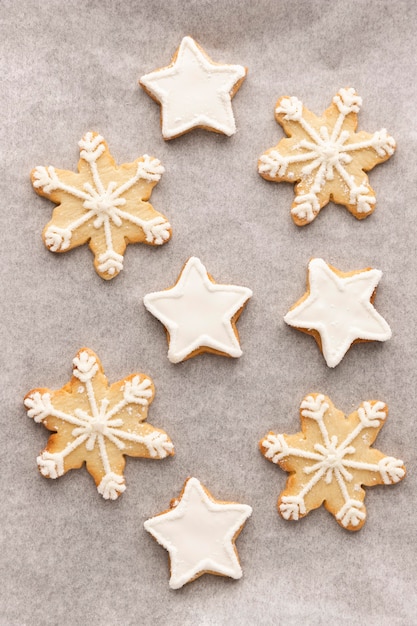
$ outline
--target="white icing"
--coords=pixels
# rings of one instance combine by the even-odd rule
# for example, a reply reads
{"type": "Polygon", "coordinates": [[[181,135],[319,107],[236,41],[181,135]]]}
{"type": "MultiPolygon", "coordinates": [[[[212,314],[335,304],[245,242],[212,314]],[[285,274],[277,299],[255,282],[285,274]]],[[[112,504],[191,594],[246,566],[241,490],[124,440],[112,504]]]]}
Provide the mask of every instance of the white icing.
{"type": "Polygon", "coordinates": [[[37,459],[39,469],[44,476],[55,479],[63,474],[65,458],[83,444],[88,452],[97,447],[105,474],[98,488],[99,493],[105,498],[115,499],[125,489],[123,476],[113,473],[107,450],[107,442],[111,442],[120,450],[124,450],[127,442],[144,444],[151,458],[164,458],[173,451],[173,445],[163,431],[155,430],[143,436],[125,429],[123,419],[116,416],[130,404],[148,405],[148,400],[152,395],[151,382],[147,377],[140,381],[140,377],[136,376],[125,382],[122,400],[111,406],[107,396],[98,401],[93,384],[94,379],[99,371],[99,366],[95,355],[82,350],[73,360],[73,375],[86,386],[76,388],[79,395],[85,388],[89,405],[89,411],[76,407],[71,414],[54,408],[50,393],[41,394],[37,391],[27,397],[25,401],[29,416],[39,423],[50,415],[75,426],[71,433],[73,438],[62,451],[54,453],[44,451],[37,459]]]}
{"type": "MultiPolygon", "coordinates": [[[[282,114],[284,119],[298,123],[304,131],[305,137],[293,149],[295,154],[281,155],[275,148],[260,157],[259,172],[272,178],[285,176],[292,163],[307,163],[302,169],[302,179],[312,178],[307,192],[296,195],[291,213],[299,219],[310,223],[320,211],[320,200],[318,196],[327,181],[332,181],[336,172],[349,191],[348,203],[355,206],[357,213],[366,214],[371,212],[376,200],[367,184],[367,179],[365,173],[361,183],[357,183],[353,174],[349,173],[349,165],[355,158],[355,151],[371,148],[381,157],[392,155],[395,148],[395,141],[384,128],[374,133],[371,139],[348,143],[352,133],[344,128],[346,116],[359,111],[362,101],[353,88],[339,90],[333,100],[339,111],[339,115],[330,133],[328,126],[322,126],[318,133],[303,116],[303,104],[295,97],[283,98],[275,113],[282,114]]],[[[353,162],[352,173],[355,170],[353,162]]]]}
{"type": "Polygon", "coordinates": [[[360,272],[351,276],[341,277],[333,272],[323,259],[313,259],[308,265],[310,293],[307,298],[288,312],[283,319],[292,327],[315,330],[319,333],[321,338],[323,355],[329,367],[335,367],[342,359],[355,339],[386,341],[391,337],[391,331],[388,324],[376,310],[370,301],[372,295],[383,273],[378,270],[372,269],[360,272]]]}
{"type": "Polygon", "coordinates": [[[111,224],[120,228],[125,220],[143,229],[148,244],[161,245],[170,238],[170,225],[161,215],[148,220],[144,220],[122,209],[126,204],[126,199],[122,196],[139,181],[158,182],[165,170],[160,161],[145,154],[137,166],[135,174],[127,181],[118,186],[117,182],[111,181],[105,186],[101,179],[97,163],[105,150],[104,138],[88,131],[79,142],[80,156],[89,166],[92,180],[84,184],[84,189],[78,189],[61,181],[54,168],[39,166],[35,168],[33,186],[47,193],[59,190],[80,200],[86,212],[64,228],[51,224],[45,232],[45,242],[48,248],[54,252],[67,250],[70,246],[73,233],[90,220],[96,230],[103,229],[105,238],[106,251],[98,256],[98,271],[111,277],[123,270],[123,256],[114,250],[111,231],[111,224]]]}
{"type": "Polygon", "coordinates": [[[362,104],[362,98],[357,94],[353,88],[341,88],[336,96],[334,96],[333,101],[336,105],[341,113],[345,116],[352,112],[354,113],[358,113],[362,104]]]}
{"type": "Polygon", "coordinates": [[[98,370],[98,365],[95,357],[91,355],[85,351],[81,351],[73,360],[73,375],[78,378],[82,382],[86,382],[94,377],[98,370]]]}
{"type": "Polygon", "coordinates": [[[218,502],[209,497],[200,482],[195,478],[189,478],[186,483],[184,491],[180,499],[172,509],[148,520],[144,524],[145,529],[169,552],[171,563],[171,576],[169,584],[171,588],[177,589],[204,572],[213,572],[236,579],[243,576],[234,545],[234,538],[252,512],[251,507],[243,504],[218,502]]]}
{"type": "Polygon", "coordinates": [[[162,134],[165,139],[169,139],[198,127],[207,127],[230,136],[235,133],[236,129],[231,102],[231,92],[238,81],[245,77],[246,71],[244,67],[239,65],[222,65],[214,63],[204,54],[191,37],[185,37],[180,44],[175,62],[169,66],[155,71],[141,77],[140,84],[159,101],[162,107],[162,134]]]}
{"type": "Polygon", "coordinates": [[[122,493],[126,490],[126,486],[124,482],[123,476],[118,475],[113,472],[108,472],[103,478],[99,484],[97,488],[98,492],[102,495],[104,499],[108,499],[115,500],[122,493]]]}
{"type": "MultiPolygon", "coordinates": [[[[358,410],[359,422],[341,442],[336,435],[330,437],[324,418],[329,406],[323,395],[307,396],[301,404],[301,416],[317,421],[323,442],[314,444],[314,452],[289,446],[285,440],[285,435],[269,433],[262,443],[265,457],[275,463],[291,456],[312,461],[311,465],[306,464],[304,471],[307,477],[312,474],[312,478],[305,482],[297,494],[282,497],[279,507],[281,515],[286,519],[298,520],[300,516],[306,514],[305,498],[315,485],[322,481],[329,485],[333,480],[337,482],[344,500],[342,508],[337,512],[336,517],[344,527],[351,526],[356,527],[367,517],[362,501],[352,499],[347,487],[355,478],[350,470],[359,470],[373,472],[380,475],[384,484],[398,483],[405,475],[402,461],[393,457],[384,457],[377,464],[355,459],[356,449],[353,444],[365,428],[380,427],[386,416],[386,405],[382,402],[364,402],[358,410]]],[[[357,492],[361,486],[354,484],[352,489],[357,492]]]]}
{"type": "Polygon", "coordinates": [[[239,343],[232,326],[231,320],[252,294],[250,289],[238,286],[215,284],[209,279],[206,269],[198,258],[192,257],[187,262],[176,285],[164,291],[147,294],[144,298],[144,304],[151,313],[164,324],[169,333],[169,346],[168,357],[171,362],[176,363],[182,361],[195,350],[204,347],[211,348],[234,357],[239,357],[242,353],[239,343]]]}
{"type": "Polygon", "coordinates": [[[28,410],[28,416],[34,419],[35,422],[38,423],[42,422],[51,412],[52,408],[51,401],[51,397],[49,393],[42,394],[39,392],[34,392],[31,396],[27,397],[25,401],[25,405],[28,410]]]}
{"type": "Polygon", "coordinates": [[[276,114],[283,113],[284,115],[284,119],[291,121],[298,121],[301,119],[303,106],[302,102],[298,98],[294,97],[283,98],[280,103],[280,106],[276,108],[276,114]]]}
{"type": "Polygon", "coordinates": [[[40,471],[43,476],[53,479],[55,479],[64,474],[64,464],[63,460],[62,455],[58,454],[54,454],[44,451],[41,455],[37,457],[37,463],[40,471]]]}
{"type": "Polygon", "coordinates": [[[140,404],[144,406],[148,406],[148,399],[152,396],[151,381],[146,378],[141,381],[139,376],[136,376],[132,379],[125,382],[124,389],[124,397],[127,403],[135,403],[140,404]]]}
{"type": "Polygon", "coordinates": [[[303,497],[295,496],[283,496],[279,508],[281,514],[284,519],[289,520],[291,519],[296,521],[301,516],[306,514],[306,509],[303,497]]]}
{"type": "Polygon", "coordinates": [[[405,474],[402,461],[393,457],[384,457],[378,464],[379,471],[383,480],[384,484],[394,484],[398,482],[403,478],[405,474]]]}
{"type": "Polygon", "coordinates": [[[366,517],[366,513],[363,509],[363,504],[361,501],[349,498],[342,507],[336,515],[336,519],[340,520],[344,527],[351,526],[357,527],[366,517]]]}
{"type": "Polygon", "coordinates": [[[360,420],[364,427],[380,427],[382,421],[385,421],[387,415],[386,411],[386,407],[385,403],[381,402],[377,402],[373,404],[369,402],[364,402],[358,410],[358,415],[360,420]]]}

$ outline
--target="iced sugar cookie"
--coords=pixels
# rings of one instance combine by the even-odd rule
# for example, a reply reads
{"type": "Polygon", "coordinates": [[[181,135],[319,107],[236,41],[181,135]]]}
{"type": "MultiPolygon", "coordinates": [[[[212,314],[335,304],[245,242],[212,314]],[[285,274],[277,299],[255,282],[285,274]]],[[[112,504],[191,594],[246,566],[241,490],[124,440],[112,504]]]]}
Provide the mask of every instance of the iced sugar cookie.
{"type": "Polygon", "coordinates": [[[244,66],[222,64],[213,62],[199,45],[190,37],[184,37],[172,60],[171,64],[141,77],[140,84],[147,93],[161,105],[162,136],[167,140],[174,138],[196,128],[202,128],[229,136],[235,133],[236,129],[231,100],[241,85],[248,71],[244,66]]]}
{"type": "Polygon", "coordinates": [[[353,343],[368,341],[385,341],[391,338],[391,328],[373,306],[376,288],[382,276],[382,271],[369,268],[357,271],[343,272],[329,265],[323,259],[312,259],[308,267],[308,290],[300,300],[294,304],[284,318],[285,322],[301,331],[311,335],[315,338],[329,367],[337,366],[353,343]]]}
{"type": "Polygon", "coordinates": [[[232,285],[217,284],[197,257],[192,257],[186,262],[175,285],[163,291],[147,294],[144,298],[145,307],[167,328],[169,346],[168,357],[171,362],[177,363],[204,352],[209,352],[237,358],[241,356],[242,352],[236,327],[236,322],[252,292],[249,288],[232,285]]]}
{"type": "Polygon", "coordinates": [[[123,473],[126,456],[161,459],[174,454],[173,444],[165,432],[146,423],[148,408],[153,400],[155,391],[153,383],[147,375],[135,373],[109,386],[99,359],[92,350],[83,347],[73,360],[72,379],[57,392],[44,388],[34,389],[27,394],[24,401],[29,416],[54,433],[49,438],[46,448],[37,459],[39,470],[44,477],[55,479],[72,469],[78,469],[86,462],[86,469],[94,479],[99,493],[106,499],[116,499],[126,488],[123,473]]]}
{"type": "Polygon", "coordinates": [[[169,552],[170,558],[171,575],[169,585],[173,589],[177,589],[206,573],[238,579],[243,575],[239,561],[235,542],[252,510],[250,506],[231,502],[217,501],[196,478],[188,478],[179,497],[172,501],[170,509],[148,520],[144,524],[146,530],[169,552]]]}
{"type": "Polygon", "coordinates": [[[297,97],[284,96],[278,100],[275,111],[277,121],[283,128],[288,137],[280,141],[278,145],[266,151],[260,158],[258,164],[259,173],[266,179],[277,182],[286,181],[295,183],[295,197],[291,210],[292,218],[297,225],[302,226],[313,221],[321,209],[331,200],[346,207],[356,218],[363,219],[373,212],[376,200],[374,191],[369,184],[366,172],[389,158],[394,152],[396,146],[393,138],[383,129],[371,134],[362,130],[356,134],[357,116],[363,101],[353,88],[341,88],[333,99],[332,103],[322,117],[318,117],[307,109],[297,97]]]}
{"type": "Polygon", "coordinates": [[[260,443],[261,452],[268,459],[289,473],[287,484],[278,501],[278,511],[285,520],[298,520],[323,504],[343,528],[354,531],[362,527],[366,519],[366,510],[364,505],[365,491],[362,487],[380,484],[390,485],[401,481],[405,475],[403,461],[386,455],[371,447],[386,420],[388,409],[385,403],[380,401],[364,401],[359,408],[347,417],[335,407],[329,398],[321,394],[311,394],[302,401],[300,410],[302,431],[293,435],[269,433],[260,443]]]}
{"type": "Polygon", "coordinates": [[[171,238],[171,227],[165,217],[156,211],[148,201],[153,188],[160,179],[164,169],[158,159],[144,155],[133,162],[117,166],[102,135],[89,131],[79,142],[80,154],[78,173],[41,166],[36,167],[31,174],[32,184],[37,193],[55,202],[58,206],[54,209],[52,219],[43,230],[43,237],[46,247],[53,252],[64,252],[88,242],[94,256],[94,263],[97,273],[106,280],[113,278],[123,269],[123,255],[128,243],[140,242],[160,246],[171,238]]]}

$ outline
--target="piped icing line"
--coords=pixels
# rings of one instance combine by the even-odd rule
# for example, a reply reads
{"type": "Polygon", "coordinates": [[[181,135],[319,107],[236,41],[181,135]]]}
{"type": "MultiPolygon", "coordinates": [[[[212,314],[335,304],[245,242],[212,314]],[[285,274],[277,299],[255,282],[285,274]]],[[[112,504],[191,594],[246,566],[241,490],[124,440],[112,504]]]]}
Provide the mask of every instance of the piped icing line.
{"type": "Polygon", "coordinates": [[[236,551],[235,541],[245,522],[252,513],[251,507],[243,504],[216,501],[197,478],[188,478],[185,484],[182,493],[169,510],[145,521],[144,528],[169,552],[171,565],[171,577],[168,585],[173,589],[177,589],[205,573],[211,573],[238,579],[243,575],[236,551]]]}
{"type": "Polygon", "coordinates": [[[297,520],[324,501],[327,509],[331,511],[342,526],[351,530],[358,530],[363,524],[366,518],[366,511],[363,502],[365,492],[360,485],[371,486],[375,484],[395,484],[404,478],[405,470],[402,460],[387,456],[370,447],[379,430],[383,426],[387,413],[386,404],[380,401],[364,402],[347,420],[323,394],[313,394],[306,397],[301,404],[300,411],[304,432],[289,436],[270,432],[260,443],[261,451],[268,460],[280,465],[287,471],[291,472],[291,487],[296,493],[290,493],[289,484],[279,498],[278,509],[283,518],[297,520]],[[309,430],[308,423],[309,419],[315,421],[319,427],[321,442],[317,440],[318,433],[309,430]],[[342,506],[331,487],[333,482],[337,484],[342,502],[342,506]],[[299,459],[307,461],[303,467],[293,463],[291,459],[299,459]],[[337,420],[340,420],[340,428],[344,435],[329,434],[337,430],[337,420]],[[310,499],[316,487],[322,489],[320,499],[317,495],[310,499]],[[302,475],[312,477],[306,482],[302,475]],[[347,423],[351,430],[346,430],[347,423]]]}
{"type": "Polygon", "coordinates": [[[337,202],[343,204],[360,219],[367,216],[373,211],[376,200],[373,191],[369,185],[366,172],[392,155],[396,146],[395,141],[384,128],[372,134],[366,133],[366,137],[355,133],[351,121],[359,111],[362,101],[353,88],[339,90],[333,100],[333,104],[325,113],[323,118],[318,118],[302,106],[302,102],[295,97],[284,97],[279,100],[275,110],[277,120],[290,137],[261,155],[258,166],[259,173],[269,180],[287,180],[291,182],[300,181],[296,188],[296,194],[291,211],[294,220],[299,226],[312,222],[319,212],[332,198],[337,202]],[[367,150],[373,151],[375,155],[368,155],[366,162],[358,161],[358,167],[356,153],[367,150]],[[346,188],[340,187],[336,192],[334,187],[327,184],[335,180],[335,173],[346,188]],[[294,125],[300,125],[304,138],[299,141],[294,136],[294,125]],[[357,174],[359,165],[362,174],[357,174]],[[335,119],[335,108],[339,113],[335,119]],[[303,168],[297,167],[304,162],[303,168]]]}
{"type": "Polygon", "coordinates": [[[309,290],[289,311],[284,317],[284,321],[294,328],[317,332],[320,336],[322,352],[328,366],[333,367],[338,365],[352,344],[357,341],[385,341],[391,338],[391,330],[387,322],[376,310],[371,302],[376,288],[382,276],[382,272],[374,269],[367,269],[352,273],[342,273],[326,263],[323,259],[312,259],[308,266],[308,280],[309,290]]]}
{"type": "Polygon", "coordinates": [[[150,96],[161,104],[162,133],[165,140],[172,139],[195,128],[205,128],[230,136],[237,132],[231,102],[232,98],[246,75],[246,70],[243,66],[214,63],[196,42],[190,37],[184,37],[170,65],[140,77],[139,83],[150,96]]]}
{"type": "Polygon", "coordinates": [[[169,335],[168,359],[173,363],[181,362],[198,350],[218,352],[235,358],[240,357],[242,353],[234,324],[234,320],[252,294],[251,290],[245,287],[218,284],[211,280],[205,267],[197,257],[191,257],[186,263],[175,285],[163,291],[147,294],[144,298],[144,306],[167,328],[169,335]]]}
{"type": "Polygon", "coordinates": [[[153,390],[152,381],[143,375],[136,374],[125,379],[118,394],[112,393],[111,398],[120,398],[115,402],[107,397],[107,383],[97,356],[91,350],[82,349],[73,360],[73,381],[78,380],[80,384],[75,391],[74,383],[70,388],[50,393],[43,390],[32,390],[26,397],[24,402],[29,416],[37,423],[43,423],[50,430],[57,431],[53,440],[53,451],[49,450],[49,445],[37,459],[40,472],[46,477],[57,478],[69,469],[79,467],[83,460],[87,460],[87,468],[95,479],[99,492],[103,497],[114,499],[125,490],[124,477],[113,470],[113,464],[118,467],[120,456],[126,454],[161,459],[174,453],[173,444],[164,431],[154,428],[149,424],[143,426],[139,423],[146,418],[146,411],[153,398],[153,390]],[[60,408],[71,396],[82,404],[69,412],[60,408]],[[88,465],[89,453],[96,455],[93,468],[88,465]],[[139,420],[135,415],[138,411],[142,412],[139,420]],[[67,425],[75,426],[69,433],[67,425]],[[76,452],[76,457],[68,458],[76,452]],[[129,449],[125,448],[129,441],[129,449]]]}
{"type": "MultiPolygon", "coordinates": [[[[142,199],[149,196],[149,185],[154,186],[160,179],[165,170],[158,159],[145,154],[137,164],[135,173],[120,184],[117,181],[124,166],[118,168],[113,164],[115,179],[105,184],[102,179],[99,161],[104,154],[111,158],[106,143],[101,135],[88,131],[79,143],[81,160],[87,165],[90,180],[80,184],[80,188],[65,182],[60,177],[53,166],[35,168],[32,174],[32,183],[37,192],[59,202],[65,207],[65,197],[57,199],[56,192],[61,192],[80,201],[82,214],[73,219],[68,218],[68,212],[62,214],[57,223],[52,219],[44,231],[45,244],[52,252],[63,252],[75,245],[80,245],[90,238],[93,243],[100,238],[103,230],[105,245],[104,250],[96,253],[97,270],[103,278],[110,279],[123,269],[123,252],[126,245],[125,239],[134,241],[139,239],[124,236],[123,248],[118,251],[114,249],[112,228],[119,229],[127,224],[135,225],[144,233],[146,243],[159,246],[168,241],[171,235],[170,225],[166,218],[154,210],[149,203],[145,203],[142,199]],[[72,244],[73,233],[91,222],[92,227],[86,240],[72,244]],[[141,182],[145,185],[143,190],[138,190],[136,200],[130,200],[124,197],[133,187],[141,182]],[[146,208],[146,219],[128,211],[130,205],[136,212],[141,204],[146,208]]],[[[108,178],[108,164],[103,168],[103,172],[108,178]]],[[[67,175],[67,172],[61,172],[61,177],[67,175]]]]}

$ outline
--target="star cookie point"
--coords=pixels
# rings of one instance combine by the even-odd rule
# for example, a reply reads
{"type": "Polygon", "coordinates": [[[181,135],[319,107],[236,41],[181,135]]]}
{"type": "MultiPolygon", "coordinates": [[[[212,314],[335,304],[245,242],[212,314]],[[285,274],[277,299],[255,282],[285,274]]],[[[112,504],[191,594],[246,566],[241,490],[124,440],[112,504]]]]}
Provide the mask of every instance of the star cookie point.
{"type": "Polygon", "coordinates": [[[271,431],[260,442],[260,450],[267,459],[279,466],[290,474],[285,488],[278,498],[278,511],[285,520],[298,520],[323,504],[344,529],[358,531],[365,523],[367,515],[364,500],[366,493],[363,486],[388,485],[400,482],[405,476],[406,471],[402,460],[384,454],[380,451],[371,447],[387,417],[389,407],[382,401],[365,401],[348,418],[336,408],[330,399],[322,394],[314,393],[305,397],[300,406],[301,432],[293,435],[277,434],[271,431]]]}
{"type": "Polygon", "coordinates": [[[144,522],[145,529],[169,552],[171,571],[169,586],[173,589],[178,589],[206,573],[239,579],[242,575],[235,542],[252,510],[250,506],[237,503],[216,500],[197,478],[191,477],[185,482],[181,495],[171,503],[171,508],[144,522]]]}
{"type": "Polygon", "coordinates": [[[232,285],[223,285],[215,282],[202,263],[197,257],[191,257],[184,266],[174,286],[163,291],[147,294],[144,298],[144,306],[166,327],[169,345],[168,358],[173,363],[178,363],[203,352],[209,352],[237,358],[242,355],[236,323],[247,301],[253,295],[249,288],[232,285]]]}
{"type": "Polygon", "coordinates": [[[172,60],[171,64],[141,77],[139,83],[146,92],[161,105],[162,136],[167,140],[177,137],[195,128],[202,128],[230,136],[236,132],[236,128],[231,101],[246,76],[247,70],[243,66],[215,63],[191,37],[187,36],[183,39],[172,60]]]}
{"type": "Polygon", "coordinates": [[[351,272],[342,272],[328,264],[322,259],[315,258],[311,260],[308,266],[308,283],[307,292],[295,303],[284,317],[284,321],[291,326],[314,337],[320,348],[328,366],[333,368],[339,364],[353,343],[375,341],[385,341],[391,338],[391,330],[387,322],[376,310],[373,303],[377,286],[382,276],[382,271],[370,268],[351,272]]]}
{"type": "Polygon", "coordinates": [[[125,455],[147,458],[161,459],[174,454],[174,447],[167,434],[145,422],[149,406],[154,399],[155,389],[152,381],[146,374],[133,373],[120,381],[109,385],[98,356],[90,349],[82,348],[72,361],[73,368],[71,381],[55,392],[45,388],[32,389],[26,396],[24,402],[29,417],[42,424],[52,432],[45,449],[37,458],[39,471],[45,477],[55,479],[72,469],[78,469],[86,462],[86,469],[94,479],[99,493],[106,499],[115,500],[126,488],[123,472],[125,464],[125,455]]]}
{"type": "Polygon", "coordinates": [[[161,178],[164,168],[159,160],[146,154],[133,162],[117,166],[103,137],[99,133],[88,131],[79,142],[80,156],[77,172],[59,170],[52,166],[37,166],[31,173],[32,184],[38,194],[57,203],[51,221],[44,227],[43,238],[45,245],[50,251],[63,253],[87,242],[94,255],[94,265],[98,274],[105,280],[113,279],[123,268],[124,254],[127,244],[139,242],[159,246],[171,238],[171,226],[164,216],[156,211],[148,201],[153,188],[161,178]]]}
{"type": "Polygon", "coordinates": [[[312,222],[323,207],[331,201],[343,205],[358,219],[362,219],[374,212],[376,200],[375,194],[368,181],[367,172],[392,156],[396,147],[395,141],[384,128],[372,134],[364,131],[356,133],[357,115],[362,104],[362,99],[353,88],[342,88],[334,97],[330,106],[324,113],[322,117],[318,117],[307,109],[296,96],[284,96],[278,100],[275,110],[275,118],[288,136],[266,152],[258,160],[258,172],[267,180],[278,182],[285,181],[295,183],[295,197],[291,210],[292,218],[297,225],[302,226],[312,222]]]}

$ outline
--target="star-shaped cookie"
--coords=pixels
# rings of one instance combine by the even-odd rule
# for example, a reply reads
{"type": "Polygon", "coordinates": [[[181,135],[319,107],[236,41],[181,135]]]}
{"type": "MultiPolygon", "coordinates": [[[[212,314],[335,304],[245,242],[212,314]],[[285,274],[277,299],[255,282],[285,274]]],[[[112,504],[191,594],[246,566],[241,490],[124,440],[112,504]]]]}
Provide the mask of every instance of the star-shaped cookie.
{"type": "Polygon", "coordinates": [[[208,352],[233,357],[240,357],[242,353],[235,324],[246,302],[252,295],[252,291],[245,287],[216,284],[198,258],[192,257],[186,263],[175,285],[163,291],[147,294],[144,298],[145,307],[167,328],[169,345],[168,358],[173,363],[178,363],[203,352],[208,352]]]}
{"type": "Polygon", "coordinates": [[[276,119],[288,136],[261,156],[258,163],[258,171],[265,179],[278,182],[285,181],[296,183],[295,191],[296,195],[291,210],[292,218],[297,225],[302,226],[313,221],[321,209],[331,200],[346,207],[357,219],[363,219],[373,212],[376,200],[374,192],[368,182],[367,172],[390,157],[394,152],[396,145],[394,140],[384,128],[372,134],[362,131],[356,133],[357,115],[362,104],[362,99],[353,88],[341,89],[333,98],[331,105],[320,118],[308,110],[298,98],[285,96],[279,99],[275,109],[276,119]]]}
{"type": "Polygon", "coordinates": [[[405,477],[405,469],[402,460],[387,456],[378,450],[371,447],[387,418],[388,409],[385,403],[380,401],[366,401],[355,411],[347,417],[333,405],[330,399],[322,394],[315,393],[305,397],[300,408],[302,431],[292,435],[269,433],[260,443],[260,449],[265,457],[289,473],[287,484],[278,501],[278,511],[285,520],[298,520],[323,504],[343,528],[355,531],[360,529],[366,521],[365,491],[361,486],[388,485],[397,483],[405,477]]]}
{"type": "Polygon", "coordinates": [[[141,77],[140,84],[149,95],[161,105],[162,134],[165,140],[174,138],[196,128],[203,128],[230,136],[236,132],[231,100],[245,78],[247,70],[243,66],[214,63],[191,37],[184,37],[169,66],[157,70],[141,77]]]}
{"type": "Polygon", "coordinates": [[[49,430],[55,432],[49,438],[46,448],[37,459],[39,470],[44,477],[55,479],[72,469],[79,469],[85,462],[87,471],[93,476],[99,493],[106,499],[115,499],[126,490],[124,477],[125,455],[144,458],[161,459],[174,454],[173,444],[165,432],[146,423],[148,408],[154,397],[155,390],[151,379],[144,374],[135,373],[109,386],[100,361],[96,354],[88,348],[82,348],[73,360],[73,377],[62,389],[55,391],[43,388],[34,389],[27,394],[24,401],[29,416],[37,423],[41,423],[49,430]]]}
{"type": "Polygon", "coordinates": [[[283,318],[287,324],[311,335],[315,338],[329,367],[337,366],[353,343],[368,341],[387,341],[391,336],[391,329],[385,320],[376,310],[372,304],[377,286],[382,276],[382,271],[369,268],[357,271],[344,273],[329,265],[322,259],[312,259],[308,267],[308,291],[290,310],[283,318]]]}
{"type": "Polygon", "coordinates": [[[95,258],[94,263],[97,273],[106,280],[114,278],[123,268],[123,255],[128,243],[140,242],[160,246],[171,238],[171,227],[165,217],[156,211],[148,201],[153,188],[159,181],[164,169],[158,159],[145,155],[130,163],[117,166],[103,137],[95,132],[87,132],[79,142],[80,156],[77,173],[48,166],[37,166],[31,174],[33,187],[38,194],[50,199],[58,205],[54,210],[52,218],[43,231],[43,237],[46,247],[53,252],[65,252],[88,242],[95,258]]]}
{"type": "Polygon", "coordinates": [[[252,510],[250,506],[231,502],[223,502],[216,500],[196,478],[189,478],[186,482],[180,497],[172,502],[170,509],[148,520],[144,524],[146,530],[170,553],[171,575],[169,586],[173,589],[177,589],[205,573],[209,573],[238,579],[243,576],[235,545],[235,541],[252,510]]]}

